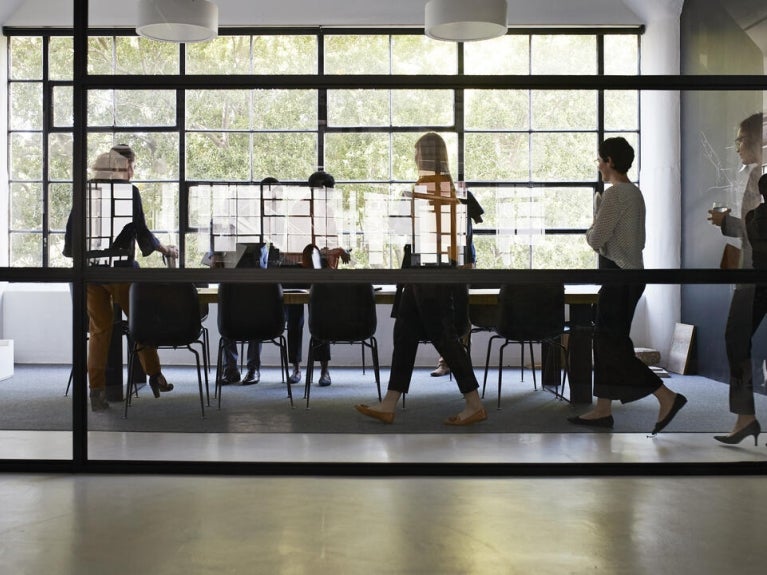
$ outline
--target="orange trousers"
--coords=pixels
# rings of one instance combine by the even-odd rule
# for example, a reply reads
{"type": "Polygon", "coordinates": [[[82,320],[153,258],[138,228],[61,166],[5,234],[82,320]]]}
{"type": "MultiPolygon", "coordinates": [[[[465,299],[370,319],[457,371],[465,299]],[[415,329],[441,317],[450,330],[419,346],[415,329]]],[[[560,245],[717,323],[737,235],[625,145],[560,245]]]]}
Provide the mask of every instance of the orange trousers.
{"type": "MultiPolygon", "coordinates": [[[[87,311],[89,319],[89,334],[87,367],[88,371],[90,389],[95,390],[105,389],[106,383],[106,367],[113,326],[113,305],[118,305],[127,316],[129,311],[129,290],[130,284],[100,284],[92,283],[87,285],[87,311]]],[[[151,376],[160,373],[161,369],[157,350],[153,348],[144,348],[137,353],[142,366],[146,374],[151,376]]]]}

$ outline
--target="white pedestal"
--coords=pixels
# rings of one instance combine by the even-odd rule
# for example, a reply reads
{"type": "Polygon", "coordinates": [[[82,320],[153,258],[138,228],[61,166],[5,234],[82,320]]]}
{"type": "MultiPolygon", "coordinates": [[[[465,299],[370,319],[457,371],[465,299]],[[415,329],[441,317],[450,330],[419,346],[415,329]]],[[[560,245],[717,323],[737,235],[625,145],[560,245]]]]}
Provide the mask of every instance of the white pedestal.
{"type": "Polygon", "coordinates": [[[0,340],[0,380],[8,379],[14,375],[14,344],[13,340],[0,340]]]}

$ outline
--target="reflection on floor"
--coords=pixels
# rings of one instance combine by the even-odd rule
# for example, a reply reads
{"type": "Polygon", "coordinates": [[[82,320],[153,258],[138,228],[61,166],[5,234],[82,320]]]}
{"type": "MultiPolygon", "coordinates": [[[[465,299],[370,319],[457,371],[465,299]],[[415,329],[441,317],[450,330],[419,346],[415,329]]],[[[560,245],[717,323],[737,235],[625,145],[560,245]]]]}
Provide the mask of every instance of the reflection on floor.
{"type": "Polygon", "coordinates": [[[767,484],[762,477],[582,478],[548,479],[384,478],[375,479],[158,476],[0,475],[0,553],[5,573],[73,575],[108,573],[112,575],[179,575],[212,573],[337,575],[344,574],[637,574],[763,574],[767,559],[767,547],[762,543],[767,526],[767,484]]]}
{"type": "MultiPolygon", "coordinates": [[[[89,458],[96,460],[189,461],[198,462],[397,463],[533,463],[573,464],[596,463],[701,463],[764,462],[767,458],[767,448],[762,440],[756,447],[750,437],[737,447],[718,444],[709,433],[663,433],[653,438],[646,434],[604,433],[479,434],[459,435],[446,433],[434,434],[311,434],[193,433],[89,432],[89,458]]],[[[0,459],[71,459],[71,432],[0,431],[0,459]]]]}

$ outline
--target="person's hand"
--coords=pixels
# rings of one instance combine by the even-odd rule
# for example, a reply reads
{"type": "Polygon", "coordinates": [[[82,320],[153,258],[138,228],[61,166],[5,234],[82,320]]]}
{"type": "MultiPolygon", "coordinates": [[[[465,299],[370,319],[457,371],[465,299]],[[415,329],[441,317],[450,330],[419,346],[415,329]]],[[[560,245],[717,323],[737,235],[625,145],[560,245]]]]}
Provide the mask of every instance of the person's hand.
{"type": "Polygon", "coordinates": [[[159,246],[159,250],[163,255],[167,257],[178,258],[179,254],[178,248],[175,246],[159,246]]]}
{"type": "Polygon", "coordinates": [[[731,212],[730,208],[721,209],[717,208],[708,210],[709,216],[707,219],[714,225],[721,227],[727,214],[731,212]]]}

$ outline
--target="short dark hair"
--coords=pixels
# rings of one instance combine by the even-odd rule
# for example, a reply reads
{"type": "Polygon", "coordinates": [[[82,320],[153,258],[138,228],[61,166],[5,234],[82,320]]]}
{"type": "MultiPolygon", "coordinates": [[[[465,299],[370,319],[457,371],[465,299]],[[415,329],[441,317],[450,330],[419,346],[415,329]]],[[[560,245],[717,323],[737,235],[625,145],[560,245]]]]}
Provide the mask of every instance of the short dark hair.
{"type": "Polygon", "coordinates": [[[134,152],[131,147],[126,144],[119,144],[112,147],[111,150],[118,153],[127,159],[131,162],[135,162],[136,157],[134,152]]]}
{"type": "Polygon", "coordinates": [[[604,140],[599,146],[598,152],[600,157],[605,161],[612,160],[614,169],[618,172],[624,174],[631,168],[635,155],[633,147],[622,137],[612,137],[604,140]]]}

